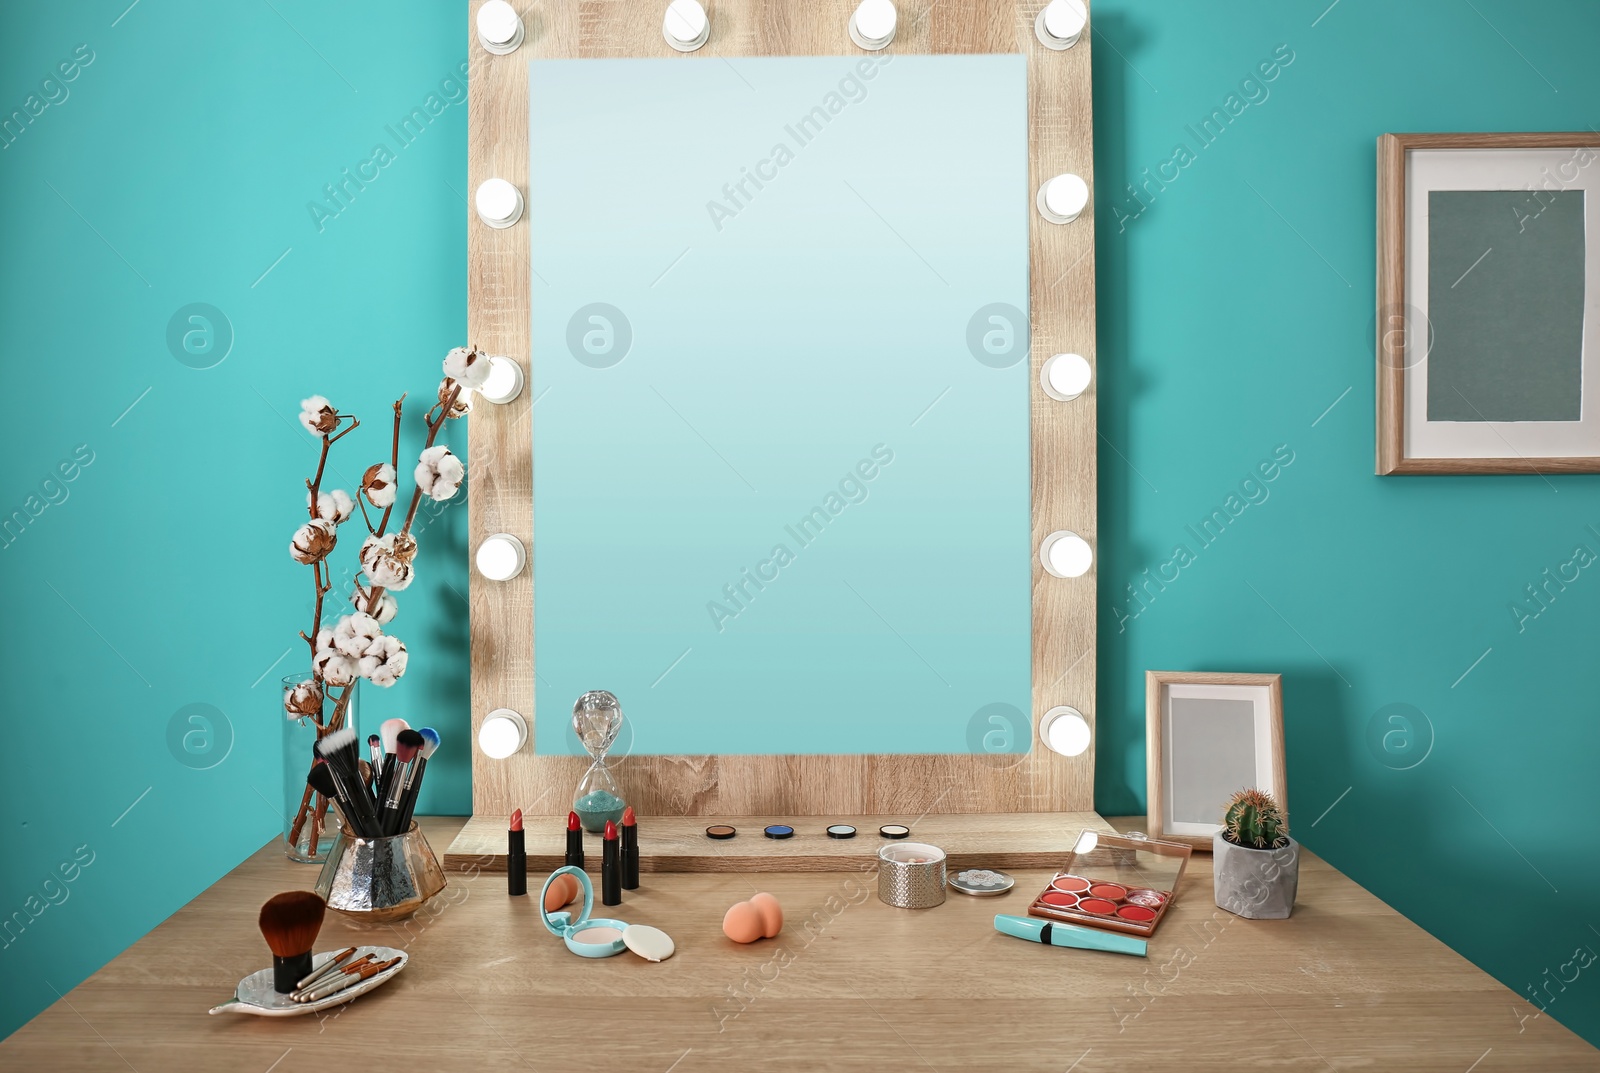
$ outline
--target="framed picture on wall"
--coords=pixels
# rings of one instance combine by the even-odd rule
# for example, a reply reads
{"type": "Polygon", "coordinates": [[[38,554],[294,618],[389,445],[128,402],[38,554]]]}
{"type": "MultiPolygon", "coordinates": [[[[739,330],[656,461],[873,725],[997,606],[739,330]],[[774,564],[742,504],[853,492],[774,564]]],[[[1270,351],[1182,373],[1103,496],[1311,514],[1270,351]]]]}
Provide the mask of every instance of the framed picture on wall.
{"type": "Polygon", "coordinates": [[[1377,474],[1534,474],[1600,471],[1600,133],[1384,134],[1377,141],[1377,474]]]}
{"type": "Polygon", "coordinates": [[[1189,844],[1196,849],[1211,852],[1213,836],[1221,830],[1224,807],[1234,792],[1251,787],[1271,794],[1288,816],[1283,738],[1281,675],[1269,674],[1147,671],[1147,832],[1150,837],[1189,844]]]}

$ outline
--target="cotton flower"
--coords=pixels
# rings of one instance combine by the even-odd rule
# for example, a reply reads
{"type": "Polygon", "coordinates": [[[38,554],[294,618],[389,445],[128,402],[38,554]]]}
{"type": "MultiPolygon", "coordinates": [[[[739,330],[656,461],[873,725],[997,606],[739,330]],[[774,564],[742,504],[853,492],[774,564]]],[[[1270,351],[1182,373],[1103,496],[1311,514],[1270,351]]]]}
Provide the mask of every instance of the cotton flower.
{"type": "Polygon", "coordinates": [[[333,632],[332,645],[341,654],[351,659],[360,659],[375,640],[382,636],[382,629],[376,619],[362,611],[340,618],[333,632]]]}
{"type": "Polygon", "coordinates": [[[363,477],[361,491],[374,506],[381,509],[386,509],[394,503],[396,492],[396,475],[393,466],[388,463],[379,463],[368,468],[363,477]]]}
{"type": "Polygon", "coordinates": [[[440,445],[425,449],[421,454],[414,475],[417,486],[426,495],[438,503],[447,500],[455,495],[465,474],[464,468],[458,458],[451,453],[448,447],[440,445]]]}
{"type": "Polygon", "coordinates": [[[359,558],[364,571],[373,585],[401,592],[411,583],[414,574],[410,556],[414,554],[415,542],[408,535],[403,543],[396,540],[399,534],[388,534],[382,537],[369,536],[362,547],[359,558]],[[407,553],[406,544],[410,547],[407,553]]]}
{"type": "MultiPolygon", "coordinates": [[[[472,396],[470,391],[463,385],[456,398],[455,402],[446,414],[447,418],[453,419],[462,417],[469,413],[472,407],[472,396]]],[[[441,405],[445,404],[454,390],[458,387],[459,381],[447,376],[441,382],[439,389],[439,399],[441,405]]]]}
{"type": "Polygon", "coordinates": [[[377,686],[385,688],[393,685],[405,673],[408,657],[405,645],[396,637],[384,635],[374,639],[359,663],[359,673],[377,686]]]}
{"type": "Polygon", "coordinates": [[[461,382],[464,388],[473,389],[481,388],[488,380],[490,369],[489,357],[470,347],[458,347],[449,351],[443,363],[443,370],[446,376],[461,382]]]}
{"type": "Polygon", "coordinates": [[[316,651],[313,657],[313,668],[330,686],[343,687],[353,684],[358,674],[358,662],[345,656],[334,647],[334,631],[329,629],[321,629],[316,637],[316,651]]]}
{"type": "Polygon", "coordinates": [[[380,591],[378,606],[374,611],[368,611],[371,598],[371,590],[364,587],[357,581],[351,595],[351,603],[357,610],[371,614],[380,625],[386,624],[394,618],[397,612],[397,601],[385,591],[380,591]]]}
{"type": "Polygon", "coordinates": [[[314,679],[306,679],[284,690],[284,705],[287,718],[293,722],[305,717],[318,717],[321,713],[323,702],[323,690],[314,679]]]}
{"type": "MultiPolygon", "coordinates": [[[[318,517],[338,525],[349,519],[355,508],[355,504],[350,495],[341,489],[335,489],[328,492],[320,492],[317,497],[316,506],[318,517]]],[[[312,496],[308,489],[307,502],[309,508],[312,496]]]]}
{"type": "Polygon", "coordinates": [[[336,430],[339,422],[337,411],[326,398],[319,395],[314,395],[302,401],[299,418],[304,427],[314,435],[328,435],[336,430]]]}
{"type": "Polygon", "coordinates": [[[291,542],[291,556],[298,562],[309,565],[323,560],[335,547],[337,537],[335,523],[322,518],[318,518],[310,521],[296,530],[291,542]]]}

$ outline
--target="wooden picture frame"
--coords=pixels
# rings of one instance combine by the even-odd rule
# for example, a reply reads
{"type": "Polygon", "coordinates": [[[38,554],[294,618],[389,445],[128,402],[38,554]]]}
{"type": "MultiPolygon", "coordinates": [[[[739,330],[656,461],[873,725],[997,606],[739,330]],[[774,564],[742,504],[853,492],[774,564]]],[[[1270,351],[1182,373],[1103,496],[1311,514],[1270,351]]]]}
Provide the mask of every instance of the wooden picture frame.
{"type": "MultiPolygon", "coordinates": [[[[1041,364],[1056,352],[1072,352],[1095,362],[1095,267],[1093,203],[1068,225],[1045,222],[1032,207],[1033,192],[1054,175],[1073,171],[1094,187],[1090,31],[1062,52],[1046,48],[1035,38],[1035,22],[1046,0],[899,0],[894,51],[905,55],[1020,52],[1028,56],[1031,536],[1032,540],[1032,698],[1031,749],[1027,754],[872,755],[631,756],[620,775],[638,812],[648,816],[860,816],[947,813],[1091,812],[1095,748],[1071,758],[1048,750],[1039,737],[1042,716],[1066,705],[1094,726],[1096,613],[1095,570],[1073,579],[1044,572],[1036,551],[1047,534],[1066,529],[1095,544],[1096,532],[1096,387],[1066,404],[1047,397],[1040,384],[1041,364]]],[[[489,54],[476,38],[478,0],[466,6],[470,62],[468,190],[468,338],[482,350],[510,357],[529,371],[530,325],[529,219],[501,229],[487,227],[474,215],[471,192],[492,176],[526,187],[529,161],[528,63],[540,59],[648,57],[704,64],[751,56],[867,56],[849,37],[850,0],[715,0],[708,44],[693,53],[677,53],[662,38],[664,2],[591,0],[533,6],[517,3],[527,36],[510,55],[489,54]]],[[[536,754],[532,741],[506,760],[489,759],[475,745],[478,729],[491,710],[509,707],[534,726],[535,651],[532,570],[500,583],[472,571],[470,601],[473,821],[457,844],[503,850],[505,817],[515,807],[533,814],[564,814],[587,757],[536,754]]],[[[515,535],[529,550],[536,546],[530,445],[533,390],[506,405],[475,407],[469,422],[469,548],[497,532],[515,535]]]]}
{"type": "Polygon", "coordinates": [[[1378,475],[1481,474],[1538,474],[1600,472],[1600,341],[1600,318],[1583,315],[1600,304],[1600,133],[1584,132],[1383,134],[1377,142],[1376,471],[1378,475]],[[1436,242],[1442,256],[1430,261],[1436,242]]]}
{"type": "Polygon", "coordinates": [[[1219,829],[1225,797],[1237,789],[1254,788],[1270,792],[1288,816],[1283,730],[1281,674],[1146,671],[1147,734],[1147,833],[1150,838],[1184,843],[1200,851],[1211,852],[1214,832],[1219,829]],[[1245,757],[1229,752],[1223,733],[1236,740],[1240,731],[1238,703],[1248,699],[1252,755],[1245,757]],[[1216,702],[1206,710],[1194,712],[1174,742],[1173,700],[1216,702]],[[1215,796],[1215,823],[1206,824],[1194,812],[1215,796]],[[1178,792],[1180,766],[1187,761],[1192,762],[1178,792]],[[1193,763],[1206,763],[1209,767],[1196,770],[1193,763]],[[1175,819],[1176,814],[1187,814],[1189,819],[1175,819]],[[1254,776],[1239,774],[1241,768],[1254,776]]]}

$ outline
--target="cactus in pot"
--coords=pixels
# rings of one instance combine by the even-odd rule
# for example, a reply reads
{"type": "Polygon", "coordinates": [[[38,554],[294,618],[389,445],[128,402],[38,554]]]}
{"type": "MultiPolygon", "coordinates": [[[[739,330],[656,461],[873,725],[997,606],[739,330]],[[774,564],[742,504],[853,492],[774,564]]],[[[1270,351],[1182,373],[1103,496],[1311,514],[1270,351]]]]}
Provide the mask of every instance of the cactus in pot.
{"type": "Polygon", "coordinates": [[[1243,789],[1234,794],[1225,805],[1222,828],[1213,838],[1214,891],[1217,907],[1250,919],[1282,919],[1289,916],[1298,890],[1298,846],[1289,836],[1285,812],[1271,794],[1255,789],[1243,789]]]}

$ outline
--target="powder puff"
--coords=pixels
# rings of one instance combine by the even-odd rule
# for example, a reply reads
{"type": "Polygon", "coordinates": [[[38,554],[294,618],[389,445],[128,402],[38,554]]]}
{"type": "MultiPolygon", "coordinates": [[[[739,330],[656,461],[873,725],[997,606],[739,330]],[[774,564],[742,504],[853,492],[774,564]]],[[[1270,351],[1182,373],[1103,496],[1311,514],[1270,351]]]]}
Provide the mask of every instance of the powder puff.
{"type": "Polygon", "coordinates": [[[363,477],[361,491],[374,506],[384,510],[395,502],[396,488],[396,475],[393,466],[388,463],[379,463],[368,468],[363,477]]]}
{"type": "Polygon", "coordinates": [[[439,445],[424,450],[421,454],[414,475],[418,488],[436,502],[448,500],[455,495],[465,474],[461,461],[445,446],[439,445]]]}
{"type": "Polygon", "coordinates": [[[328,435],[335,431],[339,423],[337,411],[326,398],[319,395],[314,395],[302,401],[299,418],[303,426],[316,435],[328,435]]]}
{"type": "Polygon", "coordinates": [[[291,555],[296,561],[307,565],[322,561],[334,549],[337,538],[335,522],[319,518],[310,521],[296,530],[291,542],[291,555]]]}
{"type": "Polygon", "coordinates": [[[487,381],[490,371],[489,357],[470,347],[458,347],[449,351],[443,362],[443,371],[445,375],[458,381],[466,388],[475,389],[481,388],[487,381]]]}

